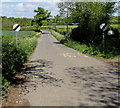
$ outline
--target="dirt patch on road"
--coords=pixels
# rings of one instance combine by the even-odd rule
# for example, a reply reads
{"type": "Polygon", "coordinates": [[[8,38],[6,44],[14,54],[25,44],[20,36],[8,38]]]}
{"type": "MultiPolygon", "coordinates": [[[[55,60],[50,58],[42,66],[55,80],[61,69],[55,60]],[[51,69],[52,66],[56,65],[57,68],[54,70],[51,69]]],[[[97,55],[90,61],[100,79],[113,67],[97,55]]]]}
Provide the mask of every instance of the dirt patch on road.
{"type": "Polygon", "coordinates": [[[2,106],[30,106],[30,104],[28,100],[27,99],[23,99],[22,96],[21,91],[23,90],[17,85],[18,86],[14,85],[11,85],[8,90],[6,94],[3,96],[4,100],[2,102],[2,106]]]}
{"type": "MultiPolygon", "coordinates": [[[[86,94],[88,94],[88,96],[86,100],[91,101],[89,102],[94,101],[98,103],[104,103],[104,105],[111,105],[115,106],[116,105],[120,105],[118,101],[118,91],[120,90],[118,86],[118,67],[119,61],[118,63],[118,58],[114,59],[107,59],[95,57],[98,59],[110,64],[116,67],[80,67],[72,67],[65,70],[68,74],[66,75],[70,76],[71,83],[70,84],[74,87],[79,87],[80,85],[80,84],[84,86],[80,88],[82,89],[77,92],[80,92],[85,91],[86,94]],[[85,90],[86,88],[86,92],[85,90]]],[[[24,79],[22,80],[18,80],[18,83],[15,85],[11,85],[4,97],[3,103],[3,106],[30,106],[30,104],[28,100],[27,99],[23,99],[22,96],[25,95],[31,91],[33,91],[37,89],[37,85],[39,84],[42,86],[46,86],[50,85],[51,86],[55,86],[60,87],[62,82],[62,80],[61,79],[57,79],[52,76],[54,76],[53,73],[44,71],[45,68],[52,68],[52,64],[54,64],[50,61],[40,59],[38,60],[32,60],[25,64],[22,75],[19,75],[15,76],[20,78],[18,79],[24,79]]]]}
{"type": "Polygon", "coordinates": [[[10,87],[4,97],[3,103],[2,101],[3,106],[30,106],[30,104],[28,100],[26,99],[21,98],[25,95],[26,95],[30,92],[32,92],[36,90],[38,85],[45,86],[52,85],[50,86],[55,86],[59,87],[60,85],[61,80],[59,79],[54,78],[52,73],[50,72],[44,72],[44,69],[48,68],[52,68],[52,62],[50,61],[45,60],[41,59],[37,60],[31,60],[24,64],[24,68],[22,70],[21,74],[17,74],[15,80],[15,84],[10,86],[10,87]]]}
{"type": "Polygon", "coordinates": [[[108,59],[101,57],[93,57],[99,60],[103,61],[113,66],[120,66],[120,57],[117,57],[112,59],[108,59]]]}

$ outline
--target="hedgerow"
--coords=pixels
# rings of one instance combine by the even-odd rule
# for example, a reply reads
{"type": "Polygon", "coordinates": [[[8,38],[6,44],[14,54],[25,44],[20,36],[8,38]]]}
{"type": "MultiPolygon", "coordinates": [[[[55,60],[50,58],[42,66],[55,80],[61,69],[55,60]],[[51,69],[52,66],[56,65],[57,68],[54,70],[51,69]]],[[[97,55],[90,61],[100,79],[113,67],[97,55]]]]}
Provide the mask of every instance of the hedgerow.
{"type": "Polygon", "coordinates": [[[117,43],[113,42],[116,40],[114,39],[111,40],[113,41],[111,45],[109,40],[107,43],[106,41],[106,45],[104,51],[103,48],[102,44],[98,46],[96,45],[97,46],[89,44],[88,45],[84,44],[80,44],[80,42],[71,40],[72,39],[67,38],[63,35],[53,30],[50,30],[53,36],[59,41],[63,44],[74,49],[84,53],[89,54],[95,56],[97,56],[107,58],[113,58],[119,56],[120,52],[119,54],[119,48],[118,50],[115,46],[117,43]],[[112,44],[114,43],[114,45],[112,44]]]}
{"type": "Polygon", "coordinates": [[[33,35],[19,38],[19,40],[17,44],[16,43],[15,39],[11,38],[11,36],[7,36],[3,35],[2,38],[2,77],[0,77],[0,80],[2,80],[2,90],[1,94],[3,94],[7,89],[10,83],[11,85],[13,80],[16,74],[21,72],[21,68],[23,64],[24,63],[25,63],[28,58],[31,54],[35,48],[37,44],[37,40],[38,36],[33,35]]]}

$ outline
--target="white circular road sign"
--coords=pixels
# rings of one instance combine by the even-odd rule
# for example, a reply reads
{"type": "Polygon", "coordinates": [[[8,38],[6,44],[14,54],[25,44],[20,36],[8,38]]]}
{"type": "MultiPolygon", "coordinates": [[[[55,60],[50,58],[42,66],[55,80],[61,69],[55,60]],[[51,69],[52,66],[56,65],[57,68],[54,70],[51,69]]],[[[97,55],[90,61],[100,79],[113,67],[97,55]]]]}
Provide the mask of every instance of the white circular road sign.
{"type": "Polygon", "coordinates": [[[19,31],[21,27],[20,26],[19,24],[14,24],[13,27],[14,32],[15,31],[19,31]]]}
{"type": "Polygon", "coordinates": [[[102,28],[107,24],[104,23],[100,25],[100,29],[104,29],[102,28]]]}
{"type": "Polygon", "coordinates": [[[103,29],[101,30],[106,31],[108,28],[108,26],[104,23],[100,25],[100,29],[103,29]]]}
{"type": "Polygon", "coordinates": [[[113,30],[109,30],[107,34],[110,35],[114,35],[114,31],[113,30]]]}

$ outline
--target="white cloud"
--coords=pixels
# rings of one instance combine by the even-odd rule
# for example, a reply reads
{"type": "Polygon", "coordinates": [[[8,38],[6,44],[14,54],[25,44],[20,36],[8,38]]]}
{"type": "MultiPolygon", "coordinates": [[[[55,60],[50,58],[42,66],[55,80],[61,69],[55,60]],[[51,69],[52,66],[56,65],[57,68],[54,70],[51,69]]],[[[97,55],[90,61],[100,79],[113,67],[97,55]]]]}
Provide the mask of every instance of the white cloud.
{"type": "Polygon", "coordinates": [[[14,0],[1,0],[1,2],[12,2],[14,0]]]}
{"type": "Polygon", "coordinates": [[[60,2],[62,0],[1,0],[1,2],[60,2]]]}
{"type": "Polygon", "coordinates": [[[23,6],[23,3],[18,3],[18,6],[23,6]]]}
{"type": "Polygon", "coordinates": [[[51,12],[52,16],[56,16],[54,15],[58,14],[58,9],[56,4],[52,2],[51,3],[49,2],[39,2],[35,3],[31,2],[25,2],[27,3],[23,2],[19,3],[15,2],[11,3],[7,2],[9,3],[2,3],[2,13],[0,13],[1,14],[0,16],[15,17],[30,17],[30,18],[34,17],[35,14],[34,11],[36,9],[39,7],[41,7],[45,9],[46,10],[52,11],[51,12]]]}
{"type": "Polygon", "coordinates": [[[119,2],[119,0],[1,0],[1,2],[74,2],[72,1],[81,2],[110,2],[111,1],[115,2],[119,2]]]}
{"type": "Polygon", "coordinates": [[[0,3],[0,15],[2,12],[2,7],[0,3]]]}

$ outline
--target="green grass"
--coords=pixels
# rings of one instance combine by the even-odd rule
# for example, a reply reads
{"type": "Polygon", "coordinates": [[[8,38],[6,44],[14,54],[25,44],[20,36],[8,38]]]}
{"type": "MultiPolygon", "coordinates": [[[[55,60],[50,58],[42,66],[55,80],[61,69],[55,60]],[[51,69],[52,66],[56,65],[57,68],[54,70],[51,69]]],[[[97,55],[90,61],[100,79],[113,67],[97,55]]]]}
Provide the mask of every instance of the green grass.
{"type": "MultiPolygon", "coordinates": [[[[66,35],[67,33],[67,25],[55,25],[57,26],[53,25],[55,26],[42,26],[41,29],[45,29],[45,30],[49,29],[56,30],[54,31],[61,33],[59,34],[66,35]]],[[[72,31],[72,29],[78,27],[77,25],[68,25],[68,33],[69,35],[72,31]]]]}
{"type": "Polygon", "coordinates": [[[84,44],[79,44],[78,42],[72,41],[72,40],[67,38],[63,35],[59,34],[61,33],[56,32],[53,30],[51,30],[51,34],[59,41],[63,44],[76,50],[79,51],[83,52],[88,49],[88,46],[84,44]]]}
{"type": "MultiPolygon", "coordinates": [[[[2,95],[7,89],[10,83],[14,82],[14,79],[13,81],[15,74],[22,72],[20,70],[23,64],[24,63],[26,62],[28,58],[32,53],[34,50],[37,44],[37,38],[41,36],[41,34],[37,34],[34,32],[22,32],[20,33],[24,35],[18,36],[20,37],[18,42],[16,46],[16,44],[14,37],[16,36],[8,35],[2,35],[2,78],[0,78],[1,81],[2,79],[2,90],[4,91],[0,92],[2,95]],[[36,35],[33,35],[34,34],[36,35]]],[[[7,33],[11,33],[11,31],[7,31],[7,33]]]]}
{"type": "Polygon", "coordinates": [[[56,37],[58,41],[60,41],[64,39],[65,39],[64,35],[59,34],[61,33],[56,32],[53,30],[51,30],[52,35],[56,37]]]}
{"type": "MultiPolygon", "coordinates": [[[[101,51],[101,46],[95,46],[89,45],[81,44],[78,42],[77,42],[65,37],[66,36],[62,35],[59,33],[53,30],[50,30],[52,35],[59,41],[63,44],[78,51],[88,54],[95,56],[97,56],[107,58],[113,58],[118,56],[118,52],[117,54],[113,49],[113,51],[107,50],[106,54],[105,52],[104,54],[103,49],[101,51]]],[[[111,47],[110,47],[111,49],[113,48],[111,47]]]]}
{"type": "MultiPolygon", "coordinates": [[[[33,31],[18,31],[17,34],[17,36],[29,36],[37,34],[33,31]]],[[[2,31],[2,35],[3,35],[16,36],[16,32],[14,31],[2,31]]]]}
{"type": "MultiPolygon", "coordinates": [[[[56,25],[56,28],[67,28],[67,25],[56,25]]],[[[76,28],[78,26],[76,25],[68,25],[69,28],[76,28]]],[[[55,27],[55,25],[53,26],[41,26],[44,27],[55,27]]]]}
{"type": "Polygon", "coordinates": [[[114,28],[118,29],[119,33],[120,32],[120,28],[119,24],[111,24],[110,26],[114,28]]]}

